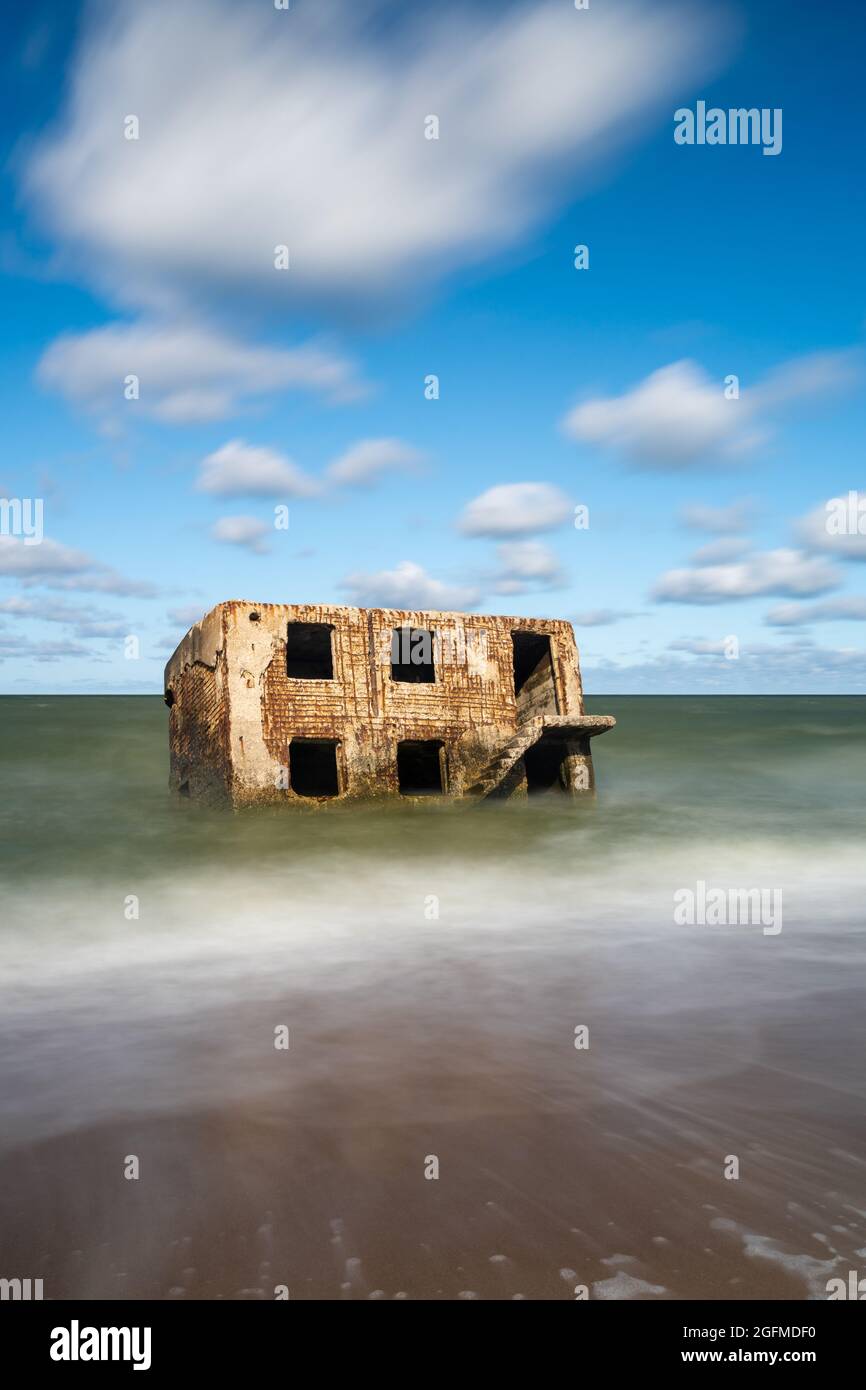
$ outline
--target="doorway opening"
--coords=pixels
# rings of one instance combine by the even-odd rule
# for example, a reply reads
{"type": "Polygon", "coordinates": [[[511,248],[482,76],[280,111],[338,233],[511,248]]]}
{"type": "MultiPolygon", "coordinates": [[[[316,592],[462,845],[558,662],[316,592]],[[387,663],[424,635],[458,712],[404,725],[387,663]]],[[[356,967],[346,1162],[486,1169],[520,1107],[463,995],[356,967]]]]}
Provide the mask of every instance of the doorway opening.
{"type": "Polygon", "coordinates": [[[558,712],[550,639],[547,635],[521,631],[512,632],[514,687],[519,717],[525,717],[558,712]]]}
{"type": "Polygon", "coordinates": [[[297,795],[311,797],[334,797],[340,793],[337,760],[337,742],[332,740],[292,739],[289,750],[290,766],[290,787],[297,795]]]}
{"type": "Polygon", "coordinates": [[[400,794],[413,796],[442,794],[445,789],[444,760],[443,743],[439,740],[407,740],[397,744],[397,767],[400,794]]]}
{"type": "Polygon", "coordinates": [[[563,762],[566,756],[566,750],[562,744],[548,739],[542,739],[524,754],[524,761],[528,794],[533,795],[549,792],[566,792],[563,762]]]}

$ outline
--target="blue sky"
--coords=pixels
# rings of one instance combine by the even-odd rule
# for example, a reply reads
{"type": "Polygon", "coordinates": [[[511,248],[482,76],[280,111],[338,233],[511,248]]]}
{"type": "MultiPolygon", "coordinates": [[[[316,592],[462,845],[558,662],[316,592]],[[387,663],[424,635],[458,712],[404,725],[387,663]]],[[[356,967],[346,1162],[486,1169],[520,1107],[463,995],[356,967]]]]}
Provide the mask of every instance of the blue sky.
{"type": "Polygon", "coordinates": [[[422,7],[295,1],[283,12],[260,0],[183,0],[68,7],[35,2],[6,24],[2,85],[3,175],[0,499],[42,499],[44,539],[27,545],[10,512],[0,543],[0,680],[5,693],[159,691],[163,664],[188,625],[217,601],[336,602],[567,617],[575,623],[588,692],[862,692],[866,675],[866,569],[864,465],[864,293],[861,75],[865,21],[859,3],[624,4],[620,0],[422,7]],[[708,107],[782,109],[782,148],[675,144],[675,110],[708,107]],[[846,531],[827,530],[827,501],[855,493],[846,531]],[[574,269],[574,246],[589,247],[589,269],[574,269]],[[424,395],[429,376],[439,377],[438,400],[424,395]],[[574,526],[575,506],[588,508],[588,526],[574,526]],[[274,527],[278,507],[288,508],[288,530],[274,527]]]}

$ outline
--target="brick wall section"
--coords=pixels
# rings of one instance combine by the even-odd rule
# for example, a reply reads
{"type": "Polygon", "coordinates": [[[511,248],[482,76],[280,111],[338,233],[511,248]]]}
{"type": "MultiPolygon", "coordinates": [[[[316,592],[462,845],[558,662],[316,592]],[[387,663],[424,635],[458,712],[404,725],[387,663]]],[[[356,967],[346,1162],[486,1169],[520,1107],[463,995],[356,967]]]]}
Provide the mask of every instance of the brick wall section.
{"type": "Polygon", "coordinates": [[[224,695],[225,654],[220,652],[215,669],[200,663],[192,664],[178,673],[172,684],[173,703],[169,711],[171,760],[170,783],[175,791],[187,784],[190,795],[208,800],[225,799],[232,778],[228,750],[228,723],[224,695]]]}
{"type": "Polygon", "coordinates": [[[170,787],[179,793],[185,786],[191,797],[209,801],[223,801],[231,795],[232,771],[229,742],[229,713],[227,699],[227,656],[225,647],[223,615],[219,608],[205,615],[187,634],[166,666],[164,684],[167,700],[171,698],[169,713],[170,787]]]}

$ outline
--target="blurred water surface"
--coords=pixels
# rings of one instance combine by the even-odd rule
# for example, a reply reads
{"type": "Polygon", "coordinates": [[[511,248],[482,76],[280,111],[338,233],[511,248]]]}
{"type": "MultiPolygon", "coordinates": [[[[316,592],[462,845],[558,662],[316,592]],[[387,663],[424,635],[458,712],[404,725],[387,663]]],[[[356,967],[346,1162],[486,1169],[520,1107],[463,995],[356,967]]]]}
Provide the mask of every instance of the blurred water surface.
{"type": "Polygon", "coordinates": [[[599,697],[589,709],[617,715],[618,728],[595,743],[598,801],[332,812],[216,812],[168,797],[166,711],[157,698],[31,697],[0,699],[0,837],[3,860],[0,1005],[4,1276],[43,1277],[47,1297],[270,1298],[281,1283],[297,1298],[571,1298],[581,1283],[599,1298],[823,1297],[827,1279],[866,1261],[864,1020],[866,699],[599,697]],[[783,930],[674,924],[673,894],[702,880],[710,886],[782,890],[783,930]],[[122,1176],[128,1154],[141,1163],[137,1182],[122,1176]],[[723,1177],[729,1155],[739,1158],[739,1180],[723,1177]],[[277,1028],[289,1028],[289,1050],[273,1047],[277,1028]],[[589,1029],[589,1048],[575,1049],[575,1028],[589,1029]]]}

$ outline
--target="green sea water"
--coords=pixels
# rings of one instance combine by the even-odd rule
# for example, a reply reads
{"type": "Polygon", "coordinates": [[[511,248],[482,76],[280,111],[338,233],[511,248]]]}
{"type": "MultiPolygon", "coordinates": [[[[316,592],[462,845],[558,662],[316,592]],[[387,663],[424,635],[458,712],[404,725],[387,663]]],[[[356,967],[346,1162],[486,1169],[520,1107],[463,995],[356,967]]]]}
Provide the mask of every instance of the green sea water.
{"type": "Polygon", "coordinates": [[[861,1266],[866,1239],[866,910],[866,699],[856,698],[606,698],[588,704],[619,723],[593,745],[599,794],[593,802],[541,797],[522,804],[379,810],[214,812],[167,793],[167,712],[158,698],[33,697],[0,699],[2,922],[0,929],[0,1192],[3,1246],[10,1271],[45,1281],[45,1297],[270,1298],[280,1282],[297,1298],[571,1298],[582,1283],[598,1298],[822,1298],[827,1280],[861,1266]],[[774,922],[677,920],[675,903],[700,885],[775,903],[774,922]],[[124,1181],[123,1161],[138,1155],[142,1181],[124,1181]],[[724,1176],[732,1154],[741,1176],[724,1176]]]}
{"type": "Polygon", "coordinates": [[[861,842],[866,806],[866,697],[615,697],[588,700],[588,712],[615,714],[618,728],[593,742],[600,796],[591,808],[534,803],[498,816],[490,812],[430,816],[426,807],[413,816],[336,811],[323,818],[262,811],[237,817],[174,801],[168,794],[167,712],[160,699],[147,697],[0,697],[0,766],[4,783],[0,821],[5,868],[16,880],[160,870],[180,865],[204,866],[235,855],[275,861],[289,852],[330,855],[339,844],[350,853],[381,842],[427,845],[465,857],[533,844],[543,853],[548,826],[558,831],[568,810],[574,851],[596,855],[630,846],[651,853],[656,846],[703,836],[734,842],[768,838],[823,847],[861,842]]]}

